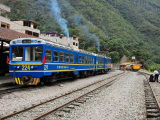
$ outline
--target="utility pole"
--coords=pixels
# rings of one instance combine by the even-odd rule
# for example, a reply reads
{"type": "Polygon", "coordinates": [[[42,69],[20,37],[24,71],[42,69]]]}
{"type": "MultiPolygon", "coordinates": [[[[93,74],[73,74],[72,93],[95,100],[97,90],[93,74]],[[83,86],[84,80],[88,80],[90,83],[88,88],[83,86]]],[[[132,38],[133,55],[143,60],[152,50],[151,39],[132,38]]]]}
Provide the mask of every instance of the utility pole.
{"type": "Polygon", "coordinates": [[[143,70],[144,68],[144,49],[143,51],[143,70]]]}

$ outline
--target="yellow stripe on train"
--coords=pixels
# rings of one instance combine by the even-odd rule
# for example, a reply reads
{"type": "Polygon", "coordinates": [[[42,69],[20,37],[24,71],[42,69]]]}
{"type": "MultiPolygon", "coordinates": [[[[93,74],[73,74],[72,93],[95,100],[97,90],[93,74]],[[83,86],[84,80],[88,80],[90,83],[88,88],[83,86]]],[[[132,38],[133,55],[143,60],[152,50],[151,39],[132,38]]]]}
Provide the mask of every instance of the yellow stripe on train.
{"type": "Polygon", "coordinates": [[[40,79],[38,78],[33,78],[33,80],[28,82],[29,81],[25,82],[27,81],[22,81],[19,77],[15,77],[15,80],[16,84],[21,85],[25,84],[26,85],[37,85],[40,81],[40,79]]]}
{"type": "Polygon", "coordinates": [[[15,76],[15,80],[16,84],[23,85],[23,81],[20,80],[20,78],[16,78],[15,76]]]}

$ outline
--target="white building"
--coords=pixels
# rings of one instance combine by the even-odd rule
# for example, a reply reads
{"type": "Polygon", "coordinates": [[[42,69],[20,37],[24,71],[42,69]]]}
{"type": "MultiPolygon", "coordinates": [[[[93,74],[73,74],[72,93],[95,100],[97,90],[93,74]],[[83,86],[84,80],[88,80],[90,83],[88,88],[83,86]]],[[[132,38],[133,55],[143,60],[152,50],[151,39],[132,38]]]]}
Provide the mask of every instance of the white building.
{"type": "Polygon", "coordinates": [[[7,15],[10,11],[10,7],[6,6],[2,4],[0,4],[0,27],[3,27],[9,29],[10,27],[10,19],[7,18],[7,15]],[[5,13],[5,17],[1,16],[2,13],[5,13]]]}
{"type": "Polygon", "coordinates": [[[62,35],[60,35],[58,36],[56,32],[52,33],[41,33],[39,37],[43,39],[49,40],[54,42],[60,44],[74,48],[78,49],[79,48],[79,44],[78,37],[69,37],[69,38],[62,35]]]}
{"type": "Polygon", "coordinates": [[[10,24],[10,29],[13,30],[17,31],[18,32],[30,35],[37,37],[39,37],[40,33],[40,30],[36,29],[38,28],[36,27],[40,25],[36,23],[28,20],[19,20],[15,21],[11,21],[10,24]]]}
{"type": "MultiPolygon", "coordinates": [[[[66,46],[70,46],[70,47],[78,49],[79,47],[78,37],[70,37],[68,38],[62,35],[58,36],[57,33],[40,33],[40,30],[36,29],[38,28],[36,27],[40,25],[36,23],[28,20],[23,20],[9,21],[11,20],[7,18],[7,12],[8,14],[11,10],[9,9],[11,8],[2,4],[0,4],[0,27],[3,27],[7,29],[13,30],[17,32],[22,33],[33,36],[48,40],[52,41],[56,43],[61,44],[66,46]],[[1,16],[1,13],[5,13],[5,17],[1,16]]],[[[1,37],[1,33],[0,35],[1,37]]]]}

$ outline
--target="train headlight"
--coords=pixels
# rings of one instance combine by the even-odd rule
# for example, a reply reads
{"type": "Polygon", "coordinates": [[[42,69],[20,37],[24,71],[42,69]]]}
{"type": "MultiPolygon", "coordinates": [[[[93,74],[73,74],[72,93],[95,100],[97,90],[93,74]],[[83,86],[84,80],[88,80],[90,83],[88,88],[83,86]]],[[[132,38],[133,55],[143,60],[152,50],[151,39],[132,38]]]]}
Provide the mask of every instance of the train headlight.
{"type": "Polygon", "coordinates": [[[34,68],[34,66],[31,66],[32,71],[34,68]]]}
{"type": "Polygon", "coordinates": [[[17,69],[20,69],[20,66],[17,66],[17,69]]]}

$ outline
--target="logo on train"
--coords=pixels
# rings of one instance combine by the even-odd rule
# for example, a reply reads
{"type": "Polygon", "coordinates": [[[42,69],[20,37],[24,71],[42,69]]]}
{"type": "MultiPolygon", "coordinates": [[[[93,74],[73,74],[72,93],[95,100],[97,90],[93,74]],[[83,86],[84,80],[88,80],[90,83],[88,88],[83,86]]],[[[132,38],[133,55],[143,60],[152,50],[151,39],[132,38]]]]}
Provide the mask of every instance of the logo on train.
{"type": "Polygon", "coordinates": [[[48,65],[44,65],[44,70],[48,70],[48,65]]]}

